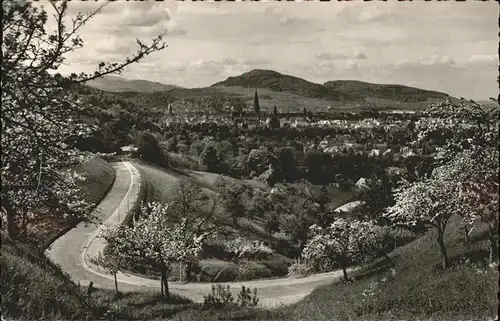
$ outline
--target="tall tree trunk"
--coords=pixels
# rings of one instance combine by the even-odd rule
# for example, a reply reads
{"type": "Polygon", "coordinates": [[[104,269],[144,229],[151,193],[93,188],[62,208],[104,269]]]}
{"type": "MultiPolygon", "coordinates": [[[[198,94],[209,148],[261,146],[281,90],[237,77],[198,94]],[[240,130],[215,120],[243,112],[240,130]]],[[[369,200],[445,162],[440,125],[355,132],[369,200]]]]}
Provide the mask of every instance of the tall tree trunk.
{"type": "Polygon", "coordinates": [[[114,280],[116,293],[119,294],[118,284],[117,279],[117,273],[114,273],[114,280]]]}
{"type": "Polygon", "coordinates": [[[347,281],[349,280],[347,272],[346,267],[345,261],[342,259],[341,258],[340,262],[339,262],[342,269],[344,280],[347,281]]]}
{"type": "Polygon", "coordinates": [[[465,241],[470,242],[469,233],[470,232],[467,226],[465,226],[463,227],[465,234],[464,232],[466,239],[467,240],[465,241]]]}
{"type": "Polygon", "coordinates": [[[170,296],[169,291],[168,283],[167,274],[166,268],[163,268],[161,274],[162,290],[164,290],[164,292],[162,293],[165,299],[169,299],[170,296]]]}
{"type": "Polygon", "coordinates": [[[160,282],[161,286],[161,296],[164,297],[164,288],[163,284],[164,286],[163,280],[164,276],[162,272],[161,274],[161,278],[160,282]]]}
{"type": "Polygon", "coordinates": [[[28,224],[27,213],[23,213],[22,216],[22,226],[21,224],[22,229],[23,239],[26,241],[28,238],[28,230],[27,226],[28,224]]]}
{"type": "Polygon", "coordinates": [[[186,282],[191,282],[191,278],[193,263],[189,262],[187,264],[186,262],[185,273],[186,282]]]}
{"type": "Polygon", "coordinates": [[[450,263],[448,255],[447,250],[444,243],[444,231],[440,229],[438,229],[438,233],[437,240],[441,253],[442,259],[442,266],[444,270],[450,266],[450,263]]]}
{"type": "Polygon", "coordinates": [[[15,212],[6,194],[7,191],[4,191],[4,196],[3,194],[1,198],[2,206],[5,210],[6,214],[7,226],[7,234],[10,239],[14,239],[17,238],[18,233],[18,229],[16,225],[15,218],[15,212]]]}
{"type": "Polygon", "coordinates": [[[499,238],[498,231],[492,230],[490,230],[489,233],[490,246],[489,261],[490,264],[497,262],[499,258],[499,245],[498,247],[499,238]]]}

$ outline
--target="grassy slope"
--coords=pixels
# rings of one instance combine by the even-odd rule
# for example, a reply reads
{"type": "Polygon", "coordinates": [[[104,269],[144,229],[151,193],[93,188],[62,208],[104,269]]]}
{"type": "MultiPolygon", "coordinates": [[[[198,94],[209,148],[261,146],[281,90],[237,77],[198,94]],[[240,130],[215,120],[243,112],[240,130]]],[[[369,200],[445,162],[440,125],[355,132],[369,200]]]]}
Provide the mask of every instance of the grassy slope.
{"type": "MultiPolygon", "coordinates": [[[[101,158],[95,158],[75,169],[79,173],[86,174],[86,180],[81,183],[82,197],[86,202],[97,205],[105,196],[113,184],[115,178],[115,174],[114,170],[108,162],[101,158]]],[[[50,223],[37,225],[32,231],[36,231],[34,238],[38,244],[40,244],[42,249],[46,248],[56,239],[74,226],[77,222],[58,221],[55,217],[50,223]]]]}
{"type": "MultiPolygon", "coordinates": [[[[188,170],[168,170],[152,165],[147,164],[138,160],[135,164],[139,170],[145,182],[145,199],[163,202],[167,202],[171,200],[173,189],[178,180],[184,177],[190,177],[198,181],[205,191],[209,193],[213,192],[213,186],[216,180],[219,175],[211,173],[188,170]]],[[[287,267],[288,259],[279,255],[276,255],[268,260],[260,262],[265,266],[258,267],[256,273],[262,274],[262,277],[271,277],[276,273],[281,274],[286,273],[285,265],[287,267]]],[[[236,273],[237,267],[234,263],[222,261],[215,258],[208,258],[200,262],[202,268],[207,274],[205,281],[214,276],[222,269],[230,269],[236,273]]],[[[241,221],[242,229],[240,234],[247,234],[246,236],[252,239],[267,239],[267,234],[262,227],[257,224],[246,219],[241,221]]],[[[228,177],[224,177],[238,184],[245,184],[252,187],[265,189],[267,185],[253,180],[239,180],[228,177]]],[[[177,279],[179,273],[177,264],[172,266],[171,273],[172,280],[177,279]]],[[[136,270],[134,271],[157,277],[152,271],[144,270],[136,270]]],[[[248,279],[252,275],[246,276],[241,275],[239,276],[248,279]]],[[[223,239],[219,241],[215,243],[222,243],[223,239]]]]}
{"type": "Polygon", "coordinates": [[[1,270],[0,289],[2,297],[1,304],[2,313],[31,320],[41,317],[43,312],[50,319],[82,319],[92,305],[93,315],[101,314],[106,310],[113,310],[114,317],[131,320],[281,320],[370,320],[405,319],[448,320],[462,318],[481,320],[490,319],[497,314],[498,271],[484,268],[488,246],[483,229],[478,228],[474,231],[470,242],[466,241],[455,220],[448,228],[445,239],[451,257],[456,266],[444,272],[439,268],[439,252],[433,234],[429,234],[393,252],[390,260],[382,259],[360,269],[356,274],[356,282],[350,285],[336,284],[317,289],[303,300],[289,307],[272,310],[261,310],[243,309],[235,310],[203,311],[188,301],[177,297],[166,303],[160,302],[155,293],[131,293],[120,299],[115,299],[110,291],[99,291],[94,294],[92,302],[86,304],[81,290],[69,281],[65,275],[39,252],[21,244],[15,244],[3,237],[0,258],[1,270]],[[466,257],[480,268],[467,264],[456,264],[466,257]],[[396,272],[392,277],[391,268],[396,272]]]}
{"type": "Polygon", "coordinates": [[[31,248],[25,244],[15,243],[4,237],[2,232],[2,243],[0,261],[1,272],[0,285],[2,317],[11,317],[17,320],[45,320],[109,320],[144,320],[154,318],[167,318],[185,309],[193,307],[190,300],[173,295],[168,302],[162,301],[158,292],[127,293],[118,299],[113,291],[101,290],[93,291],[89,300],[86,295],[87,288],[76,285],[36,248],[31,248]]]}
{"type": "Polygon", "coordinates": [[[43,315],[50,317],[67,319],[73,317],[82,317],[85,300],[79,288],[41,253],[22,244],[17,244],[4,237],[2,232],[2,242],[0,262],[1,266],[1,302],[2,312],[13,317],[22,317],[28,320],[32,320],[43,315]]]}
{"type": "Polygon", "coordinates": [[[178,314],[173,320],[191,320],[196,316],[196,320],[274,320],[287,321],[310,320],[319,321],[342,320],[454,320],[461,319],[484,320],[492,319],[497,313],[498,303],[497,297],[499,270],[486,267],[488,243],[485,239],[484,230],[480,228],[474,231],[470,242],[466,241],[463,233],[455,220],[448,229],[445,239],[454,266],[445,272],[439,267],[440,261],[439,251],[432,232],[396,250],[390,255],[391,259],[381,259],[361,268],[355,275],[356,282],[349,284],[339,283],[317,289],[303,300],[289,307],[265,311],[261,310],[219,311],[216,318],[209,313],[192,310],[178,314]],[[463,259],[470,259],[470,264],[458,264],[463,259]]]}
{"type": "MultiPolygon", "coordinates": [[[[199,182],[206,192],[212,192],[214,184],[219,175],[211,173],[191,170],[178,170],[176,169],[168,170],[139,161],[135,163],[145,181],[145,199],[163,202],[167,202],[171,200],[171,196],[176,183],[181,177],[190,177],[199,182]]],[[[285,276],[287,272],[287,266],[292,260],[279,254],[276,254],[267,260],[261,261],[256,265],[248,269],[244,269],[244,272],[238,272],[236,277],[240,279],[266,278],[280,276],[285,276]]],[[[239,224],[238,235],[246,237],[252,240],[261,240],[266,242],[270,241],[270,237],[263,227],[261,220],[256,218],[244,217],[239,220],[239,224]]],[[[207,277],[214,276],[223,268],[226,268],[236,272],[237,266],[231,262],[220,261],[215,257],[210,256],[200,262],[204,271],[208,274],[207,277]]],[[[353,193],[340,190],[341,189],[333,188],[329,191],[333,194],[332,206],[336,207],[352,199],[353,193]]],[[[237,184],[244,184],[253,188],[268,189],[267,185],[261,182],[254,180],[240,180],[228,177],[224,178],[230,180],[237,184]]],[[[271,236],[273,242],[278,242],[287,241],[288,237],[282,233],[276,233],[271,236]]],[[[140,268],[133,270],[138,273],[155,276],[154,272],[140,268]]],[[[171,272],[172,279],[176,279],[179,274],[177,267],[174,265],[171,272]]],[[[214,246],[222,246],[224,239],[211,241],[214,246]]]]}

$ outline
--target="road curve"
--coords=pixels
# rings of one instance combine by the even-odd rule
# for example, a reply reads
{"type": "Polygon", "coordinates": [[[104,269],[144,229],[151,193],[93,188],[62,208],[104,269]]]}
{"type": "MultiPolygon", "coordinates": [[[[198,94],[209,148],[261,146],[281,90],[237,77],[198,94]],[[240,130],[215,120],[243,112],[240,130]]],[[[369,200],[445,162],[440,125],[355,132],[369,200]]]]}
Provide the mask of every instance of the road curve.
{"type": "MultiPolygon", "coordinates": [[[[137,200],[140,187],[140,175],[137,169],[129,162],[112,163],[117,175],[113,185],[108,193],[94,211],[95,215],[102,224],[90,224],[81,223],[55,241],[46,252],[47,257],[60,266],[64,272],[68,273],[73,281],[82,285],[87,285],[92,281],[96,287],[114,289],[113,277],[107,274],[99,267],[91,263],[89,259],[97,256],[104,248],[106,244],[104,240],[98,236],[101,229],[107,226],[114,227],[121,223],[132,206],[137,200]]],[[[342,271],[317,274],[299,278],[286,278],[237,282],[229,283],[234,294],[239,291],[242,285],[258,289],[258,294],[262,306],[269,307],[297,302],[318,286],[329,284],[341,277],[342,271]]],[[[160,290],[160,281],[137,276],[119,273],[117,277],[121,291],[143,291],[160,290]]],[[[169,282],[169,287],[172,292],[189,298],[196,302],[203,302],[203,295],[211,291],[211,283],[188,283],[188,284],[169,282]]]]}

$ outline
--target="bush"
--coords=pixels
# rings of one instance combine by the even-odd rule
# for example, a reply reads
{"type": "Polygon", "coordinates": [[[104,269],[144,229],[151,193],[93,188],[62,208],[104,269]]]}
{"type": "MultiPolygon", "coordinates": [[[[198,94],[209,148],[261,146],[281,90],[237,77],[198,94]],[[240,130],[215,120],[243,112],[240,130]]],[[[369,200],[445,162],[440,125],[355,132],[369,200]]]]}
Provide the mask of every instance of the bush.
{"type": "Polygon", "coordinates": [[[203,307],[206,308],[219,309],[223,307],[231,304],[234,302],[234,298],[230,290],[230,285],[223,285],[217,284],[219,285],[212,285],[212,290],[210,294],[204,295],[204,300],[203,307]]]}
{"type": "Polygon", "coordinates": [[[168,168],[169,164],[167,155],[160,146],[157,139],[152,134],[145,132],[139,138],[138,149],[136,154],[142,159],[153,164],[163,167],[168,168]]]}
{"type": "MultiPolygon", "coordinates": [[[[227,307],[235,307],[234,297],[230,289],[230,285],[226,285],[212,285],[212,290],[210,294],[204,295],[204,299],[203,308],[208,309],[219,309],[227,307]]],[[[236,305],[240,307],[240,308],[253,307],[257,306],[259,299],[257,296],[257,289],[255,288],[252,290],[243,286],[237,296],[236,305]]]]}
{"type": "Polygon", "coordinates": [[[212,280],[212,282],[227,282],[236,280],[238,276],[238,269],[234,267],[228,267],[221,269],[215,276],[212,280]]]}
{"type": "Polygon", "coordinates": [[[273,276],[272,271],[265,266],[257,262],[247,261],[241,261],[238,265],[238,280],[244,281],[245,280],[252,280],[256,279],[269,278],[273,276]]]}
{"type": "Polygon", "coordinates": [[[241,308],[248,307],[253,307],[257,306],[259,302],[259,298],[257,296],[257,288],[256,288],[252,291],[251,292],[250,288],[246,288],[242,284],[242,288],[241,290],[239,294],[238,292],[238,297],[237,301],[238,303],[241,308]]]}
{"type": "Polygon", "coordinates": [[[309,274],[311,272],[308,266],[304,263],[301,263],[297,262],[293,264],[288,268],[288,272],[287,276],[290,277],[296,277],[305,276],[309,274]]]}
{"type": "Polygon", "coordinates": [[[236,260],[241,259],[251,260],[266,259],[273,254],[272,250],[261,242],[257,241],[250,241],[240,237],[226,243],[226,251],[230,254],[232,258],[236,260]]]}

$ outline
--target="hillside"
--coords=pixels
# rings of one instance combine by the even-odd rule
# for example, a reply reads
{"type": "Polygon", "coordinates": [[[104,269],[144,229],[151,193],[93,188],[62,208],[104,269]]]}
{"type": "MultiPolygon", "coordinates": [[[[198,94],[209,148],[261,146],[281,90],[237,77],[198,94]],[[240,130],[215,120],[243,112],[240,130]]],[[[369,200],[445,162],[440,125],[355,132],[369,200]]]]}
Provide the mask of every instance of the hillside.
{"type": "Polygon", "coordinates": [[[335,81],[329,81],[324,83],[325,86],[335,89],[336,91],[364,98],[375,98],[386,99],[403,102],[416,102],[425,101],[429,99],[438,99],[443,100],[450,96],[444,93],[400,85],[384,84],[377,84],[359,81],[349,80],[337,80],[335,81]]]}
{"type": "Polygon", "coordinates": [[[310,320],[319,321],[344,320],[493,320],[498,310],[498,269],[486,266],[488,247],[484,227],[480,227],[472,233],[470,240],[466,241],[457,220],[452,220],[444,238],[454,265],[447,272],[439,268],[439,250],[433,233],[429,233],[406,245],[390,253],[388,258],[382,258],[364,266],[352,274],[354,280],[347,284],[342,282],[318,288],[302,300],[293,305],[272,310],[254,310],[248,309],[220,311],[215,319],[212,311],[186,310],[174,316],[173,320],[177,321],[194,319],[202,321],[216,320],[232,320],[289,321],[310,320]]]}
{"type": "Polygon", "coordinates": [[[86,84],[90,86],[104,91],[113,92],[125,92],[129,91],[138,92],[149,92],[164,91],[168,91],[175,88],[179,88],[178,86],[168,85],[157,82],[148,81],[148,80],[131,79],[127,79],[122,77],[114,76],[104,76],[104,77],[93,80],[86,84]]]}
{"type": "Polygon", "coordinates": [[[181,113],[186,111],[195,112],[212,112],[228,111],[226,106],[237,106],[251,110],[253,104],[254,92],[258,91],[261,110],[266,111],[271,111],[275,104],[280,112],[309,110],[316,112],[322,112],[330,110],[362,110],[367,108],[409,110],[420,110],[426,108],[432,103],[441,101],[450,96],[444,93],[399,85],[388,85],[346,80],[330,81],[323,84],[314,83],[294,76],[282,74],[276,71],[256,69],[203,88],[171,88],[167,91],[153,92],[134,90],[114,92],[114,94],[144,109],[165,110],[168,104],[172,102],[174,112],[181,113]]]}
{"type": "MultiPolygon", "coordinates": [[[[86,175],[86,179],[79,183],[82,193],[82,197],[87,203],[97,205],[104,197],[113,184],[115,177],[115,171],[108,162],[101,158],[92,158],[89,162],[82,164],[74,170],[80,174],[86,175]]],[[[77,221],[69,222],[65,220],[61,220],[60,217],[49,217],[44,221],[39,221],[34,223],[29,226],[30,232],[30,240],[42,249],[46,249],[55,239],[72,228],[78,223],[77,221]]]]}
{"type": "Polygon", "coordinates": [[[358,98],[346,92],[342,93],[333,88],[310,82],[306,80],[296,77],[279,73],[275,71],[269,70],[254,69],[253,71],[247,72],[235,77],[230,77],[223,81],[212,85],[211,87],[232,87],[236,86],[240,87],[261,88],[265,88],[280,92],[287,92],[305,97],[311,98],[322,99],[330,101],[352,101],[358,98]]]}

